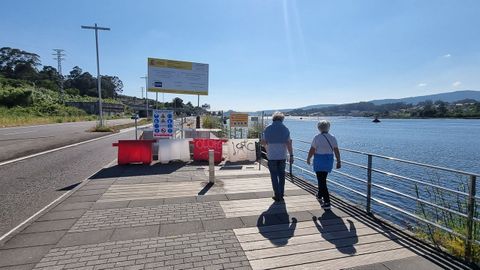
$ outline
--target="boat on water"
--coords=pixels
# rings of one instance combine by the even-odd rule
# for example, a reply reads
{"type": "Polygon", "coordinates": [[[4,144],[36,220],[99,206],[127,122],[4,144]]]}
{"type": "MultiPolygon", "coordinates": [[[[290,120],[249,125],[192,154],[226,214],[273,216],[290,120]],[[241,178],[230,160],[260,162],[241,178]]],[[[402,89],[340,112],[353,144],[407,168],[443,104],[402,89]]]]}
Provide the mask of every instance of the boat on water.
{"type": "Polygon", "coordinates": [[[377,117],[376,115],[374,120],[371,121],[375,123],[379,123],[382,122],[378,119],[378,115],[377,117]]]}

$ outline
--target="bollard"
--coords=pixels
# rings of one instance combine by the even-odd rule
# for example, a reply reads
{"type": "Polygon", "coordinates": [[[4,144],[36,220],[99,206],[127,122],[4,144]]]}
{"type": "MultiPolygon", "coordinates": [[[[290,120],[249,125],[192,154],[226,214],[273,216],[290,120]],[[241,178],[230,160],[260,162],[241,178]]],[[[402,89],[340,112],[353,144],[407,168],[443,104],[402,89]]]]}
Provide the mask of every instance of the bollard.
{"type": "Polygon", "coordinates": [[[136,117],[135,120],[135,139],[138,140],[138,134],[137,136],[138,132],[137,119],[136,117]]]}
{"type": "Polygon", "coordinates": [[[215,179],[214,162],[214,150],[212,149],[210,149],[208,153],[209,155],[209,183],[215,184],[215,179]]]}

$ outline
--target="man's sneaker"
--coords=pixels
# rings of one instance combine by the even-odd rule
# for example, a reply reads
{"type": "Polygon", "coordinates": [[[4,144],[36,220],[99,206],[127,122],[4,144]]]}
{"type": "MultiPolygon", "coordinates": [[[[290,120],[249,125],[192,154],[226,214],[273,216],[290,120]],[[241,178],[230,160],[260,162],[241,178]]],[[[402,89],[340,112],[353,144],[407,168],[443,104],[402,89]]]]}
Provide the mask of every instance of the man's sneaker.
{"type": "Polygon", "coordinates": [[[326,202],[322,204],[322,208],[325,210],[329,210],[331,207],[331,206],[330,202],[326,202]]]}

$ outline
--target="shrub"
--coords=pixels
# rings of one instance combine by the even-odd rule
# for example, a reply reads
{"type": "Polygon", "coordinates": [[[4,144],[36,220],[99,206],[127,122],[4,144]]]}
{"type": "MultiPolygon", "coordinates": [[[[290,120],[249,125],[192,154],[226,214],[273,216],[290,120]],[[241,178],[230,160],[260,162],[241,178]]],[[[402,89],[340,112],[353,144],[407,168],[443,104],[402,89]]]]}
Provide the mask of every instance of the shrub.
{"type": "Polygon", "coordinates": [[[69,88],[65,90],[65,93],[69,95],[76,96],[80,95],[80,90],[76,88],[69,88]]]}
{"type": "Polygon", "coordinates": [[[28,89],[20,88],[6,87],[8,88],[0,88],[0,105],[2,105],[10,108],[16,106],[29,106],[32,102],[32,90],[28,89]]]}
{"type": "Polygon", "coordinates": [[[203,128],[212,129],[220,129],[224,126],[223,125],[220,119],[216,117],[214,117],[210,115],[207,115],[202,118],[202,126],[203,128]]]}

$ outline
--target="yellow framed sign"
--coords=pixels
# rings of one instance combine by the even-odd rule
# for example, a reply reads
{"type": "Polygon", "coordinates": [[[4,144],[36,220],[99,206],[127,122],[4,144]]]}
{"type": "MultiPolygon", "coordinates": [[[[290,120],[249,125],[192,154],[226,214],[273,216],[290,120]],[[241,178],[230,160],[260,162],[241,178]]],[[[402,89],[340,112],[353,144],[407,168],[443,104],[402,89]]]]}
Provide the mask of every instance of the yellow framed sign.
{"type": "Polygon", "coordinates": [[[248,125],[249,115],[246,113],[231,113],[230,116],[230,126],[231,128],[240,127],[248,127],[248,125]]]}
{"type": "Polygon", "coordinates": [[[208,95],[209,67],[208,64],[197,63],[164,59],[148,58],[148,91],[151,92],[176,93],[183,94],[208,95]]]}

